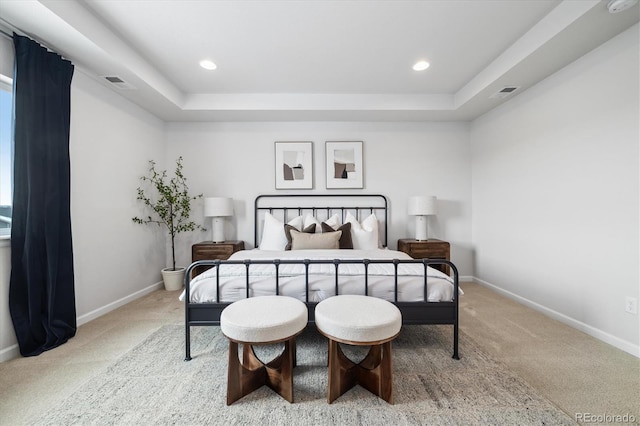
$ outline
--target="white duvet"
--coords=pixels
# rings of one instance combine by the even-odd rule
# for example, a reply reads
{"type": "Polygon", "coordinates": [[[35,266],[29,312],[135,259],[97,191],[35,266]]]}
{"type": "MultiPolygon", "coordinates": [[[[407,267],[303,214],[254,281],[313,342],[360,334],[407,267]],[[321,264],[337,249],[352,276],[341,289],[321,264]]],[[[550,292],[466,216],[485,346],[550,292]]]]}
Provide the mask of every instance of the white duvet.
{"type": "MultiPolygon", "coordinates": [[[[366,250],[320,250],[274,251],[253,249],[237,252],[228,260],[266,260],[279,259],[283,260],[324,259],[412,259],[403,252],[388,249],[366,250]]],[[[424,300],[424,268],[422,264],[398,264],[398,302],[415,302],[424,300]]],[[[232,302],[246,297],[246,268],[244,264],[236,265],[222,264],[220,268],[220,302],[232,302]]],[[[312,264],[309,268],[309,302],[318,302],[335,294],[335,264],[312,264]]],[[[371,264],[367,267],[369,272],[368,295],[394,302],[394,264],[371,264]]],[[[279,264],[279,294],[306,300],[305,281],[305,266],[301,264],[279,264]]],[[[249,287],[251,297],[275,294],[275,266],[271,264],[255,264],[250,266],[249,287]]],[[[452,278],[433,268],[427,267],[427,297],[429,302],[448,301],[453,299],[454,286],[452,278]]],[[[339,269],[339,294],[365,294],[364,264],[340,264],[339,269]]],[[[195,303],[216,302],[216,268],[211,268],[193,279],[190,284],[190,302],[195,303]]],[[[184,301],[184,291],[179,299],[184,301]]]]}

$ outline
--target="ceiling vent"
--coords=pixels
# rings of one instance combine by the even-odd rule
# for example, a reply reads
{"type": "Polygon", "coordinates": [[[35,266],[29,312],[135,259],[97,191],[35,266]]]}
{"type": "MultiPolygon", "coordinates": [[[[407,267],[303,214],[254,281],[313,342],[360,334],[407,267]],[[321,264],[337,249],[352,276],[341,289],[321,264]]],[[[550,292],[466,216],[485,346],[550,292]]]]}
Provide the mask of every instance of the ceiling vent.
{"type": "Polygon", "coordinates": [[[136,88],[135,87],[126,82],[119,77],[117,76],[103,76],[103,78],[107,80],[112,85],[118,88],[118,89],[127,90],[133,90],[136,88]]]}
{"type": "Polygon", "coordinates": [[[506,97],[510,95],[514,92],[519,89],[519,86],[508,86],[503,88],[496,93],[490,96],[490,98],[497,98],[501,99],[506,97]]]}

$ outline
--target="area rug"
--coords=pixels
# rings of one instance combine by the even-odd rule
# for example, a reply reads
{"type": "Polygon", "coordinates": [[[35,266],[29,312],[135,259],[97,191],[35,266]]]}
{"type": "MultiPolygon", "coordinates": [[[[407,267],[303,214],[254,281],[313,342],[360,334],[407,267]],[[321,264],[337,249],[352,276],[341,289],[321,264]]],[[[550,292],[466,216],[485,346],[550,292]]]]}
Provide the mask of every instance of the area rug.
{"type": "MultiPolygon", "coordinates": [[[[576,423],[499,362],[480,350],[470,337],[461,332],[460,347],[461,360],[451,359],[452,335],[451,326],[405,326],[393,345],[393,386],[394,404],[390,405],[357,385],[331,404],[326,403],[327,375],[327,341],[310,326],[298,338],[297,366],[294,371],[294,403],[290,404],[267,387],[263,387],[230,406],[226,406],[226,375],[228,343],[217,327],[195,327],[192,334],[192,361],[184,362],[184,331],[181,325],[167,325],[159,329],[101,373],[89,381],[56,408],[28,423],[38,425],[390,425],[567,425],[576,423]]],[[[260,350],[257,355],[267,361],[281,349],[276,344],[260,350]]],[[[344,351],[355,360],[364,355],[361,348],[347,346],[344,351]]]]}

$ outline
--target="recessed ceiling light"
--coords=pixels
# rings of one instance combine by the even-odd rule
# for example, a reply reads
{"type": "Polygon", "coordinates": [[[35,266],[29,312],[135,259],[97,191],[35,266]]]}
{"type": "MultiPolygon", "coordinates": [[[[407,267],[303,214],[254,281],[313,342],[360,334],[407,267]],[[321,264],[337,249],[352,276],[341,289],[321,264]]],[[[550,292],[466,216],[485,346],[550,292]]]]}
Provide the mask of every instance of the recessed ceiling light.
{"type": "Polygon", "coordinates": [[[634,6],[638,1],[639,0],[611,0],[608,4],[607,6],[610,13],[618,13],[634,6]]]}
{"type": "Polygon", "coordinates": [[[413,65],[413,69],[416,71],[421,71],[425,70],[430,66],[429,62],[422,60],[417,62],[413,65]]]}
{"type": "Polygon", "coordinates": [[[202,68],[209,70],[214,70],[218,67],[217,66],[213,61],[209,60],[203,60],[199,63],[202,68]]]}

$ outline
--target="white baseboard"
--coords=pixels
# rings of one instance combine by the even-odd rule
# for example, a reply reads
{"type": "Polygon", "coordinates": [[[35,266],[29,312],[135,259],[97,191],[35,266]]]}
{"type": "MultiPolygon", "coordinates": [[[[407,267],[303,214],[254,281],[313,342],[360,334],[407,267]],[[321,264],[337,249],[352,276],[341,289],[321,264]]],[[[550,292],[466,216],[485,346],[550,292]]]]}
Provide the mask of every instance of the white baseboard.
{"type": "Polygon", "coordinates": [[[476,277],[472,277],[472,281],[489,288],[507,297],[565,324],[628,353],[640,359],[640,346],[619,338],[601,330],[570,317],[544,306],[511,292],[503,289],[495,285],[476,277]]]}
{"type": "Polygon", "coordinates": [[[122,306],[146,295],[158,289],[163,288],[163,283],[160,281],[134,293],[125,297],[115,301],[81,316],[77,318],[77,325],[79,326],[99,317],[122,306]]]}
{"type": "MultiPolygon", "coordinates": [[[[77,317],[76,321],[78,326],[85,324],[92,320],[97,318],[124,305],[144,296],[158,289],[162,289],[164,284],[160,281],[134,293],[81,316],[77,317]]],[[[20,356],[19,345],[17,343],[0,350],[0,363],[20,356]]]]}
{"type": "Polygon", "coordinates": [[[17,343],[1,350],[0,351],[0,363],[3,362],[7,361],[11,359],[19,357],[20,355],[19,347],[17,343]]]}

